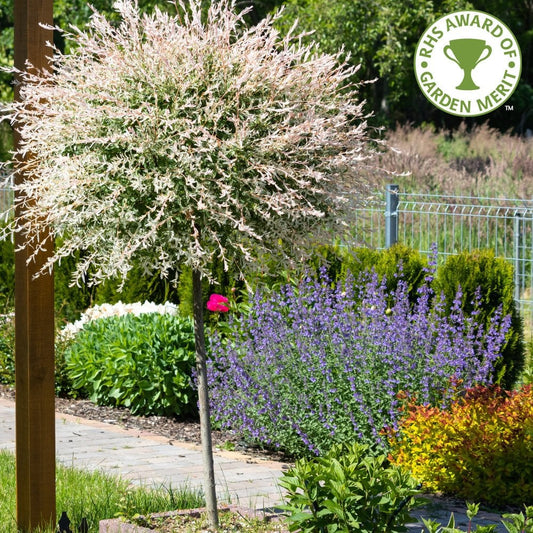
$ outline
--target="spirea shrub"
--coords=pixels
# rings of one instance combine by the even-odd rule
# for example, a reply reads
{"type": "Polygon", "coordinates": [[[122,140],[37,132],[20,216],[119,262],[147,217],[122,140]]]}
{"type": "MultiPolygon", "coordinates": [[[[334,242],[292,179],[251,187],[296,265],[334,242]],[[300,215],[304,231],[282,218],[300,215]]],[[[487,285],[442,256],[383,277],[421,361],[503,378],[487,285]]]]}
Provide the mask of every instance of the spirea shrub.
{"type": "Polygon", "coordinates": [[[127,406],[134,414],[175,415],[189,414],[196,409],[196,396],[191,377],[194,364],[194,333],[192,320],[167,313],[154,312],[137,315],[131,313],[92,320],[85,324],[65,351],[65,358],[68,375],[72,381],[72,387],[88,395],[92,401],[100,405],[127,406]]]}
{"type": "Polygon", "coordinates": [[[403,391],[416,396],[423,402],[440,405],[445,401],[451,381],[461,380],[465,387],[490,381],[494,361],[498,358],[509,324],[509,317],[495,316],[488,331],[475,321],[475,313],[466,317],[461,310],[461,293],[457,294],[451,313],[447,315],[442,299],[432,294],[429,274],[420,290],[416,304],[411,307],[405,282],[399,281],[390,308],[385,280],[380,282],[376,274],[370,274],[358,284],[348,278],[345,283],[335,285],[327,278],[306,278],[298,287],[287,286],[279,292],[257,293],[250,299],[250,313],[231,324],[224,338],[212,338],[208,371],[213,421],[220,426],[233,428],[249,440],[280,448],[292,454],[321,454],[337,442],[361,441],[375,447],[386,447],[379,431],[386,426],[395,427],[398,419],[399,393],[403,391]]]}
{"type": "Polygon", "coordinates": [[[490,387],[480,386],[467,390],[465,394],[458,397],[446,408],[421,404],[411,404],[390,438],[390,457],[394,464],[405,466],[429,490],[446,492],[472,501],[483,501],[494,505],[517,504],[530,504],[533,500],[533,387],[530,385],[511,392],[505,391],[496,386],[490,387]]]}

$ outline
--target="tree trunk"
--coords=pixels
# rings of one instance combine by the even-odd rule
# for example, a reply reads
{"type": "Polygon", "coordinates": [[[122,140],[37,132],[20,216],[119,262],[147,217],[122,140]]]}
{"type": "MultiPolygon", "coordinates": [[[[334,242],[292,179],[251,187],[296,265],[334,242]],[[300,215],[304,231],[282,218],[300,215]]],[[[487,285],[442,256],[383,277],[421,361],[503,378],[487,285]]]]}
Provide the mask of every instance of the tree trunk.
{"type": "Polygon", "coordinates": [[[210,419],[210,413],[207,382],[206,356],[204,330],[202,293],[200,272],[194,269],[192,273],[193,289],[193,308],[195,335],[196,363],[198,386],[199,409],[201,432],[201,439],[204,470],[204,489],[208,516],[210,527],[218,530],[218,516],[216,495],[210,419]]]}

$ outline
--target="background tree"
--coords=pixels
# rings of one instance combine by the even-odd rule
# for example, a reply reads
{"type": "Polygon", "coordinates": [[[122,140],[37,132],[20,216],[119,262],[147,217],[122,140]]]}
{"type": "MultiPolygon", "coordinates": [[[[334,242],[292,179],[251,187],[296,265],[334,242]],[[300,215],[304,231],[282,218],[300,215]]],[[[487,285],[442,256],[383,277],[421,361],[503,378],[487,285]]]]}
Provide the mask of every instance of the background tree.
{"type": "MultiPolygon", "coordinates": [[[[286,0],[284,14],[279,24],[280,28],[286,29],[298,18],[301,29],[315,32],[308,38],[317,41],[324,51],[338,50],[341,44],[350,55],[352,64],[361,64],[360,79],[378,79],[377,83],[369,86],[362,92],[380,122],[390,124],[409,121],[414,123],[431,122],[438,126],[454,129],[462,119],[443,113],[425,99],[416,82],[413,67],[413,60],[417,42],[424,31],[430,24],[445,14],[462,9],[476,9],[488,12],[500,18],[516,35],[522,50],[524,65],[521,84],[508,103],[514,106],[515,113],[506,113],[504,108],[490,115],[491,125],[503,129],[512,128],[521,133],[528,127],[533,129],[533,74],[531,62],[531,51],[533,31],[533,1],[525,0],[511,5],[503,0],[424,0],[417,2],[404,0],[286,0]]],[[[472,123],[486,122],[487,117],[468,119],[472,123]]]]}
{"type": "MultiPolygon", "coordinates": [[[[533,128],[533,0],[520,0],[510,3],[506,0],[422,0],[418,2],[401,0],[238,0],[235,7],[240,10],[251,8],[246,17],[247,24],[256,24],[275,9],[285,6],[285,14],[279,26],[286,30],[297,17],[301,20],[301,29],[316,30],[313,39],[321,44],[323,51],[333,53],[343,46],[352,54],[352,64],[362,64],[358,79],[379,79],[376,83],[361,90],[362,96],[368,100],[368,108],[372,110],[381,123],[393,125],[397,122],[412,122],[416,124],[427,122],[453,130],[461,120],[437,109],[424,98],[415,80],[412,64],[416,43],[427,26],[440,16],[458,9],[476,9],[493,14],[508,25],[517,38],[522,51],[523,61],[522,79],[508,104],[513,106],[515,112],[509,113],[502,107],[489,115],[490,125],[504,131],[510,128],[521,134],[533,128]]],[[[54,19],[57,26],[67,29],[71,23],[83,29],[91,17],[91,5],[108,18],[116,21],[118,17],[112,6],[112,0],[55,0],[54,5],[54,19]]],[[[0,65],[10,67],[13,63],[13,27],[12,0],[0,0],[0,65]]],[[[161,9],[173,12],[173,4],[160,0],[138,0],[139,10],[151,12],[156,5],[161,9]]],[[[11,74],[0,71],[0,99],[7,101],[12,98],[11,74]]],[[[4,159],[11,146],[10,139],[5,130],[0,130],[0,158],[4,159]]],[[[67,45],[58,31],[55,44],[63,51],[67,45]]],[[[487,116],[468,118],[467,123],[478,124],[487,121],[487,116]]],[[[211,0],[204,0],[205,9],[211,0]]]]}
{"type": "Polygon", "coordinates": [[[471,0],[475,8],[492,14],[501,19],[510,29],[517,38],[522,53],[522,76],[517,88],[507,103],[514,106],[514,113],[505,112],[505,108],[500,108],[491,115],[491,124],[501,130],[506,130],[510,128],[519,133],[523,134],[528,129],[533,130],[533,0],[520,0],[510,3],[505,0],[471,0]],[[515,117],[519,117],[518,122],[515,117]]]}
{"type": "Polygon", "coordinates": [[[270,13],[282,6],[285,0],[238,0],[236,6],[239,10],[250,9],[247,15],[247,19],[253,24],[256,24],[264,18],[270,13]]]}
{"type": "Polygon", "coordinates": [[[206,378],[201,277],[209,277],[214,260],[241,270],[264,253],[285,262],[304,257],[320,229],[340,228],[368,190],[359,173],[372,155],[362,105],[358,103],[357,87],[349,84],[357,69],[340,63],[338,55],[319,54],[313,45],[303,45],[297,35],[280,36],[269,17],[249,30],[245,23],[246,10],[238,14],[231,0],[214,2],[206,13],[200,0],[177,4],[176,16],[155,9],[152,15],[143,15],[130,0],[117,1],[118,20],[111,22],[101,14],[94,14],[86,30],[59,32],[69,44],[69,54],[54,49],[54,72],[19,73],[24,79],[20,102],[5,104],[3,112],[12,122],[16,121],[21,137],[18,152],[27,156],[17,170],[31,170],[35,178],[17,186],[17,203],[24,217],[14,217],[3,234],[20,231],[29,250],[36,250],[44,226],[50,229],[50,239],[57,239],[55,252],[44,269],[68,256],[79,257],[74,278],[95,283],[118,276],[124,279],[134,266],[167,278],[183,268],[192,270],[199,399],[206,478],[204,491],[212,525],[217,523],[206,378]]]}

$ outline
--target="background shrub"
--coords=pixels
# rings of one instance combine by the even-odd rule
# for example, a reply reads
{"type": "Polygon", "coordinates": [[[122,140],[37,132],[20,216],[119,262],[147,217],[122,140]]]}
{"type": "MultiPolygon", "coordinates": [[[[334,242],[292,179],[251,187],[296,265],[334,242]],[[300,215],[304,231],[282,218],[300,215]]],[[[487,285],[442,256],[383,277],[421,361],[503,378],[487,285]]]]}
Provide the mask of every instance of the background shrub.
{"type": "Polygon", "coordinates": [[[520,383],[523,385],[533,385],[533,339],[530,339],[527,343],[527,349],[526,360],[524,365],[524,369],[520,377],[520,383]]]}
{"type": "Polygon", "coordinates": [[[335,244],[317,246],[313,263],[317,274],[324,263],[328,276],[335,282],[344,281],[348,276],[357,281],[362,274],[374,270],[378,275],[380,280],[385,279],[387,290],[391,295],[395,292],[400,278],[407,284],[409,298],[412,303],[416,302],[418,289],[424,283],[425,271],[428,265],[427,259],[417,251],[403,244],[398,243],[390,248],[381,250],[366,248],[357,248],[353,249],[335,244]]]}
{"type": "Polygon", "coordinates": [[[9,240],[0,240],[0,314],[7,312],[14,307],[14,244],[9,240]]]}
{"type": "MultiPolygon", "coordinates": [[[[397,148],[398,152],[390,150],[383,153],[379,159],[384,169],[396,173],[395,180],[405,192],[488,197],[518,198],[529,199],[533,196],[533,143],[524,136],[504,134],[492,128],[486,123],[479,125],[468,125],[464,122],[455,130],[436,129],[430,125],[418,128],[405,124],[387,131],[388,144],[397,148]]],[[[383,172],[383,189],[390,178],[390,173],[383,172]]]]}
{"type": "Polygon", "coordinates": [[[427,489],[445,492],[473,501],[483,501],[495,505],[530,503],[533,499],[533,386],[527,386],[518,391],[507,392],[496,386],[472,388],[445,409],[412,403],[390,440],[390,458],[396,464],[408,468],[416,479],[424,483],[427,489]]]}
{"type": "MultiPolygon", "coordinates": [[[[15,320],[14,313],[8,313],[10,314],[0,315],[0,383],[10,385],[15,385],[15,320]]],[[[78,394],[72,388],[72,381],[67,373],[64,357],[64,352],[68,344],[56,337],[55,356],[55,394],[61,397],[77,396],[78,394]]]]}
{"type": "Polygon", "coordinates": [[[176,289],[167,278],[163,278],[156,274],[148,274],[142,270],[140,266],[135,266],[129,273],[121,290],[119,290],[122,281],[118,279],[108,279],[103,281],[100,285],[96,287],[95,300],[94,304],[114,304],[120,301],[126,303],[149,301],[159,304],[170,302],[176,304],[178,303],[178,297],[176,289]]]}
{"type": "Polygon", "coordinates": [[[517,380],[524,365],[525,357],[525,349],[523,335],[523,324],[514,297],[514,286],[513,267],[509,262],[502,258],[495,257],[493,250],[478,250],[470,252],[464,252],[447,258],[445,264],[440,267],[437,273],[436,292],[443,291],[446,298],[447,310],[451,308],[454,296],[460,286],[464,296],[462,303],[462,310],[469,315],[473,312],[476,291],[481,288],[481,305],[479,306],[477,320],[487,326],[501,304],[503,313],[511,315],[511,326],[506,337],[506,343],[502,350],[501,357],[495,364],[494,379],[505,389],[512,389],[517,380]]]}
{"type": "Polygon", "coordinates": [[[408,512],[417,502],[415,497],[418,492],[417,483],[407,472],[394,466],[389,465],[385,455],[370,456],[368,447],[360,444],[336,445],[323,457],[298,460],[293,468],[284,473],[279,484],[287,490],[286,499],[288,504],[282,507],[290,513],[288,517],[289,530],[311,533],[322,531],[329,531],[370,533],[377,532],[397,533],[407,531],[405,524],[411,519],[408,512]]]}
{"type": "Polygon", "coordinates": [[[211,353],[208,366],[212,415],[215,424],[239,431],[247,440],[281,448],[294,455],[325,453],[335,442],[350,442],[356,439],[373,446],[384,447],[379,431],[385,426],[393,425],[398,415],[398,392],[405,391],[418,395],[422,401],[440,404],[451,379],[462,379],[467,386],[490,379],[493,361],[498,355],[509,323],[496,321],[487,332],[470,317],[463,315],[458,301],[448,317],[443,302],[434,297],[429,285],[424,285],[414,308],[410,305],[407,285],[400,280],[394,295],[394,305],[390,307],[386,283],[373,274],[359,283],[359,293],[355,293],[355,283],[350,279],[335,285],[327,278],[315,279],[307,278],[296,288],[289,285],[279,292],[257,293],[251,301],[249,314],[229,324],[224,338],[214,336],[211,340],[211,353]]]}
{"type": "MultiPolygon", "coordinates": [[[[55,311],[57,323],[61,325],[76,319],[83,310],[90,306],[95,298],[96,288],[92,288],[80,283],[71,287],[71,275],[76,261],[76,257],[68,257],[54,268],[54,289],[55,311]]],[[[0,240],[0,314],[8,312],[14,308],[15,270],[14,244],[9,240],[0,240]]]]}
{"type": "MultiPolygon", "coordinates": [[[[242,300],[242,296],[247,294],[244,290],[244,282],[239,276],[237,270],[225,270],[223,262],[215,258],[212,263],[211,274],[214,281],[210,283],[206,278],[202,278],[202,300],[207,301],[210,294],[217,293],[242,300]]],[[[193,316],[192,277],[192,270],[185,266],[181,271],[177,291],[180,313],[184,316],[193,316]]],[[[219,314],[214,314],[207,313],[204,317],[205,325],[212,326],[216,325],[220,318],[219,314]]]]}
{"type": "Polygon", "coordinates": [[[194,336],[192,320],[168,314],[147,313],[137,316],[130,314],[99,319],[88,323],[65,352],[67,370],[74,388],[86,393],[96,404],[129,407],[134,414],[183,415],[193,412],[196,408],[195,395],[191,380],[191,374],[194,363],[194,336]]]}
{"type": "Polygon", "coordinates": [[[0,314],[0,383],[9,384],[13,384],[15,381],[15,362],[14,355],[15,333],[15,329],[14,314],[0,314]]]}

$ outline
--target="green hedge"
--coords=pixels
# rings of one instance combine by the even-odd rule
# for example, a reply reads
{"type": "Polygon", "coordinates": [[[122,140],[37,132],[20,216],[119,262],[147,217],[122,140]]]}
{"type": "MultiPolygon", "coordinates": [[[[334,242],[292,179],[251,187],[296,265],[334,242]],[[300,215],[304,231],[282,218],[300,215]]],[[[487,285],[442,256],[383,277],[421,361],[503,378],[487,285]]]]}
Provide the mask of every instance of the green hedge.
{"type": "MultiPolygon", "coordinates": [[[[75,266],[76,258],[72,257],[63,260],[54,268],[55,311],[57,320],[60,325],[76,320],[82,312],[93,304],[95,298],[96,288],[91,288],[82,284],[70,286],[72,282],[72,272],[75,266]]],[[[0,240],[0,313],[8,312],[14,308],[15,268],[14,244],[8,240],[0,240]]]]}
{"type": "Polygon", "coordinates": [[[506,260],[495,256],[493,250],[477,250],[448,257],[445,263],[438,269],[436,281],[437,290],[444,292],[448,309],[451,307],[456,291],[460,285],[464,296],[463,310],[469,314],[472,310],[477,288],[481,288],[481,312],[477,320],[487,325],[500,305],[504,315],[511,314],[511,328],[507,336],[507,341],[502,353],[501,359],[497,362],[495,372],[495,380],[505,389],[510,390],[516,382],[524,366],[525,358],[525,351],[523,325],[521,317],[514,298],[514,283],[513,266],[506,260]]]}
{"type": "MultiPolygon", "coordinates": [[[[450,308],[460,285],[465,296],[463,308],[467,314],[472,312],[476,291],[479,287],[481,294],[481,312],[478,319],[487,326],[500,304],[504,315],[511,314],[511,326],[501,358],[497,363],[494,378],[503,388],[510,390],[516,383],[524,366],[525,354],[523,323],[514,298],[514,277],[512,264],[506,260],[495,256],[493,250],[477,250],[447,257],[444,263],[437,269],[434,287],[437,293],[444,292],[448,311],[450,308]]],[[[315,269],[325,266],[330,277],[336,281],[345,279],[347,272],[351,272],[356,280],[362,272],[372,269],[381,277],[386,276],[388,292],[393,292],[397,285],[397,274],[401,265],[403,276],[409,286],[410,302],[414,301],[418,290],[424,278],[428,262],[420,253],[405,245],[397,244],[389,249],[379,251],[366,248],[358,248],[351,250],[334,245],[319,246],[313,264],[315,269]]]]}
{"type": "Polygon", "coordinates": [[[359,248],[351,249],[335,245],[325,245],[317,247],[316,257],[313,261],[314,267],[317,271],[322,266],[326,267],[329,277],[335,281],[344,280],[349,271],[357,281],[362,273],[374,269],[381,279],[385,276],[388,292],[393,293],[396,289],[398,281],[398,275],[401,269],[403,280],[408,283],[410,300],[415,302],[417,291],[423,281],[428,263],[427,258],[423,257],[419,252],[403,244],[397,244],[390,248],[379,251],[371,248],[359,248]]]}

